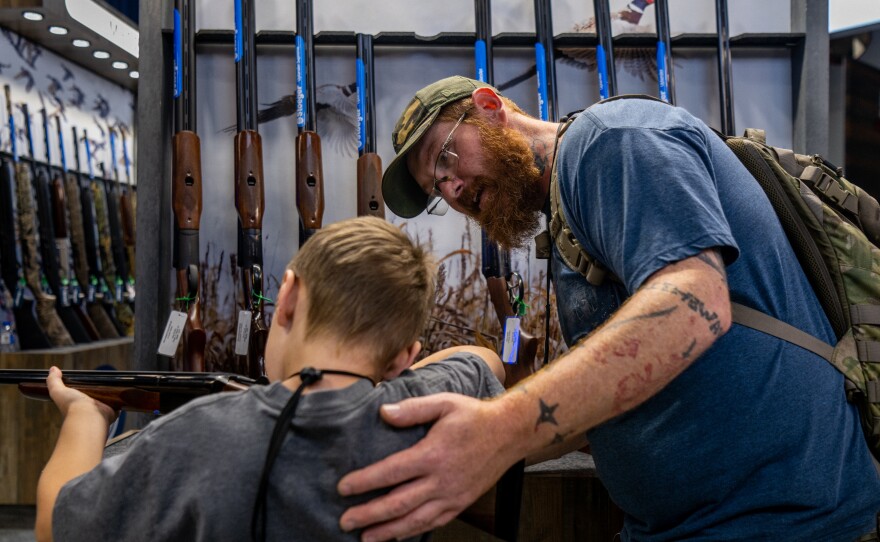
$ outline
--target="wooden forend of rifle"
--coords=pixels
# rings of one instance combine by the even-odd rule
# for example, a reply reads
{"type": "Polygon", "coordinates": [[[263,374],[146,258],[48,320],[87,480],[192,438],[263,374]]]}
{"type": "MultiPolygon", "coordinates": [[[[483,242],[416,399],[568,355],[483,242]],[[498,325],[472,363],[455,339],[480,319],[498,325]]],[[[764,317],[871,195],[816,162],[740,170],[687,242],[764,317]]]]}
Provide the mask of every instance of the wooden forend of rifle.
{"type": "MultiPolygon", "coordinates": [[[[504,364],[506,374],[505,387],[508,388],[512,387],[522,380],[532,375],[540,369],[540,364],[536,362],[539,339],[521,330],[517,355],[517,364],[504,364]]],[[[506,319],[516,315],[509,301],[507,290],[507,281],[501,277],[490,277],[486,279],[490,298],[503,329],[506,319]]]]}
{"type": "Polygon", "coordinates": [[[374,216],[385,219],[384,199],[381,192],[382,172],[381,158],[376,153],[365,153],[358,158],[357,165],[357,216],[374,216]]]}
{"type": "MultiPolygon", "coordinates": [[[[134,388],[120,388],[100,386],[94,386],[75,384],[68,384],[69,387],[82,392],[94,399],[109,406],[115,410],[123,410],[145,412],[161,411],[160,393],[134,388]]],[[[30,398],[44,400],[50,400],[47,384],[31,383],[21,383],[17,385],[21,393],[30,398]]]]}
{"type": "MultiPolygon", "coordinates": [[[[173,136],[172,181],[172,193],[173,209],[179,229],[199,229],[202,206],[202,180],[199,136],[192,131],[180,131],[173,136]]],[[[123,226],[127,221],[123,217],[123,226]]]]}
{"type": "Polygon", "coordinates": [[[240,219],[241,227],[247,229],[261,229],[264,205],[262,146],[260,134],[253,130],[243,130],[236,134],[234,143],[235,151],[234,163],[235,179],[235,200],[240,219]]]}
{"type": "Polygon", "coordinates": [[[297,206],[303,226],[308,229],[313,230],[321,228],[324,208],[322,157],[320,137],[316,132],[305,130],[298,134],[296,141],[296,198],[297,206]]]}

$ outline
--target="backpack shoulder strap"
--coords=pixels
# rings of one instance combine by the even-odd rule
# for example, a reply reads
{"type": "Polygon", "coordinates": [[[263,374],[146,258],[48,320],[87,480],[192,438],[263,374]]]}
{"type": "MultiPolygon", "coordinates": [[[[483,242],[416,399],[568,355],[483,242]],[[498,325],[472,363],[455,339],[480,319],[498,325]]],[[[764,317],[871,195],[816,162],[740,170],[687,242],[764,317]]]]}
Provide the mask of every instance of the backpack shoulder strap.
{"type": "MultiPolygon", "coordinates": [[[[608,273],[608,269],[586,252],[572,232],[565,218],[560,205],[560,194],[559,190],[557,161],[558,145],[552,161],[550,188],[550,203],[551,215],[549,230],[552,241],[556,246],[563,261],[568,267],[585,277],[589,283],[597,286],[603,283],[608,273]]],[[[561,137],[575,119],[571,118],[560,127],[556,138],[561,137]]]]}

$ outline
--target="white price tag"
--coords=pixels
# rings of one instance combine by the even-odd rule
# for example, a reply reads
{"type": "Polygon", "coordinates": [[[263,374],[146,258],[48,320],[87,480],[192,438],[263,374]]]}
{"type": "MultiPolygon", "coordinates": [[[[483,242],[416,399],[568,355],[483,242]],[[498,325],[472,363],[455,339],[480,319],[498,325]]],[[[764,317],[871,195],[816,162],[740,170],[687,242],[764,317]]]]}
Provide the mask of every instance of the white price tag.
{"type": "Polygon", "coordinates": [[[235,355],[245,356],[248,355],[248,351],[251,328],[251,311],[245,310],[241,310],[239,313],[237,328],[235,348],[235,355]]]}
{"type": "Polygon", "coordinates": [[[518,345],[520,337],[520,317],[508,317],[505,323],[504,339],[502,349],[501,357],[503,362],[509,364],[515,364],[517,361],[518,349],[518,345]]]}
{"type": "Polygon", "coordinates": [[[167,322],[158,350],[158,354],[169,357],[174,357],[186,323],[187,314],[179,311],[172,311],[167,322]]]}

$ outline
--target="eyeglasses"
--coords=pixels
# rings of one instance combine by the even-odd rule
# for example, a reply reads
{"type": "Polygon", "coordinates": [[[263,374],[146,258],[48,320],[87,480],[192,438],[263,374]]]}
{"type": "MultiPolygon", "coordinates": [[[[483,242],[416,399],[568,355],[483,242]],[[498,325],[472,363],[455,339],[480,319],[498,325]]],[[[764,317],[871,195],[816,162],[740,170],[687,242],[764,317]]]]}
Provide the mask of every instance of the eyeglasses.
{"type": "Polygon", "coordinates": [[[428,196],[427,211],[430,214],[440,216],[444,215],[448,211],[449,205],[444,199],[438,185],[443,182],[449,181],[456,175],[459,158],[458,154],[449,150],[448,148],[451,142],[455,131],[463,121],[469,111],[468,108],[457,121],[442,145],[435,162],[433,177],[434,178],[432,189],[428,196]]]}

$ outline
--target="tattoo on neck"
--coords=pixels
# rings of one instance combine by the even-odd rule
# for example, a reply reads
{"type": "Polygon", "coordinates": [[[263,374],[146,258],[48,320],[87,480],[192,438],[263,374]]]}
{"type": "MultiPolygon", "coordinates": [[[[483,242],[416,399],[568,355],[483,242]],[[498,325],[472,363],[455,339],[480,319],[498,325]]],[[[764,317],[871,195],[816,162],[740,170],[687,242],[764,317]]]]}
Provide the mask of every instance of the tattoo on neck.
{"type": "Polygon", "coordinates": [[[558,423],[555,418],[554,413],[557,408],[558,408],[559,404],[549,405],[539,398],[540,413],[536,423],[535,429],[537,432],[538,426],[544,423],[549,423],[558,427],[558,423]]]}

